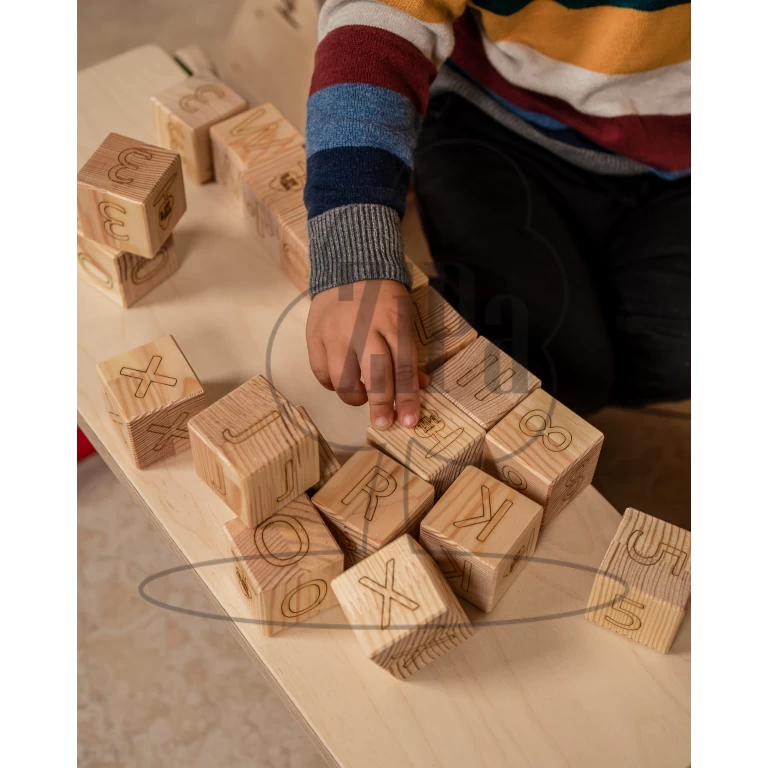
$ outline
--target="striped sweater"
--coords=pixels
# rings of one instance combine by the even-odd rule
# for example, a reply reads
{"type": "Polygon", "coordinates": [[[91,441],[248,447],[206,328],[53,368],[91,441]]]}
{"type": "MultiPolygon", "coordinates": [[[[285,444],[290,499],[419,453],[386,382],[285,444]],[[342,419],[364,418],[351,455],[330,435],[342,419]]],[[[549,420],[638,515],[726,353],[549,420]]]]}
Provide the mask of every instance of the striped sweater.
{"type": "Polygon", "coordinates": [[[305,198],[309,218],[311,294],[360,279],[391,279],[410,283],[404,264],[400,224],[411,174],[413,149],[430,94],[449,91],[460,94],[502,124],[578,166],[603,174],[653,173],[672,179],[690,172],[690,3],[679,0],[408,0],[327,0],[320,14],[319,39],[307,113],[307,179],[305,198]]]}

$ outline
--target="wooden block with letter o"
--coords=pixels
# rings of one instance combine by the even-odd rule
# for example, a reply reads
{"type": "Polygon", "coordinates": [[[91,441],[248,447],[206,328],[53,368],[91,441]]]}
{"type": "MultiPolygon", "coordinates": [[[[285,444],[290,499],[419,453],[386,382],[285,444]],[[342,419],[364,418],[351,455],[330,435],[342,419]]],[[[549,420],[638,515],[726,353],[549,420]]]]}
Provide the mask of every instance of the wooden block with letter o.
{"type": "Polygon", "coordinates": [[[417,542],[408,535],[403,535],[333,580],[332,587],[344,613],[368,657],[398,679],[405,679],[471,637],[473,630],[467,616],[433,560],[417,542]]]}
{"type": "Polygon", "coordinates": [[[150,259],[157,256],[186,209],[186,202],[180,156],[176,153],[123,136],[111,132],[78,173],[77,206],[79,225],[84,236],[115,249],[123,250],[150,259]]]}
{"type": "Polygon", "coordinates": [[[482,469],[544,506],[543,529],[576,494],[591,483],[603,443],[603,434],[542,389],[537,389],[523,400],[487,434],[482,469]]]}
{"type": "Polygon", "coordinates": [[[434,488],[427,482],[388,456],[373,448],[368,447],[357,451],[312,499],[345,553],[345,562],[348,568],[407,532],[418,539],[418,526],[434,501],[434,488]]]}
{"type": "Polygon", "coordinates": [[[209,72],[191,77],[152,97],[157,138],[159,145],[179,153],[185,175],[200,185],[214,177],[209,129],[215,124],[247,110],[247,101],[209,72]]]}
{"type": "Polygon", "coordinates": [[[237,388],[192,419],[189,425],[192,451],[197,473],[249,528],[253,528],[319,481],[319,443],[317,429],[304,413],[289,403],[263,376],[257,376],[237,388]]]}
{"type": "Polygon", "coordinates": [[[235,579],[261,634],[269,636],[291,625],[308,619],[338,603],[330,587],[332,580],[343,572],[343,556],[334,539],[307,496],[302,494],[253,529],[248,528],[238,518],[228,522],[225,526],[235,579]]]}
{"type": "Polygon", "coordinates": [[[379,430],[369,425],[367,432],[367,442],[381,450],[434,486],[436,499],[440,497],[466,466],[478,465],[481,459],[485,432],[468,416],[430,386],[420,391],[420,418],[414,429],[408,429],[395,422],[389,429],[379,430]]]}
{"type": "Polygon", "coordinates": [[[467,467],[421,522],[421,543],[436,561],[451,587],[457,594],[485,611],[491,611],[515,579],[535,550],[542,516],[542,506],[474,467],[467,467]]]}
{"type": "Polygon", "coordinates": [[[490,429],[518,403],[541,385],[541,381],[486,338],[479,337],[431,374],[431,384],[485,429],[490,429]]]}
{"type": "Polygon", "coordinates": [[[189,419],[206,407],[204,390],[173,337],[168,336],[99,363],[97,369],[110,418],[120,427],[123,438],[130,448],[137,467],[144,468],[159,460],[186,450],[190,444],[188,428],[189,419]]]}
{"type": "Polygon", "coordinates": [[[586,617],[591,621],[661,652],[668,652],[684,617],[691,589],[691,537],[690,532],[629,507],[626,512],[604,558],[590,594],[586,617]]]}

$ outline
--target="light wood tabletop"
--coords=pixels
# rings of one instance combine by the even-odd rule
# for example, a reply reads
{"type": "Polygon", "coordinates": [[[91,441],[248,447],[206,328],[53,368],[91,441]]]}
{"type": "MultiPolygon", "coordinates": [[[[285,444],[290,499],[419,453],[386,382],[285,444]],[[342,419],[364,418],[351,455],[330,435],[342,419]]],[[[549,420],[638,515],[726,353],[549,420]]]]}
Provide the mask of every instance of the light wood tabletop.
{"type": "MultiPolygon", "coordinates": [[[[366,659],[338,606],[269,639],[256,634],[253,624],[228,618],[249,616],[230,565],[220,561],[229,555],[222,526],[235,516],[196,475],[190,451],[137,471],[102,402],[96,363],[172,333],[213,401],[256,374],[264,374],[293,402],[304,406],[341,458],[365,441],[367,410],[349,408],[315,382],[307,362],[304,327],[309,304],[252,239],[237,205],[221,186],[187,184],[187,211],[173,234],[182,264],[177,273],[127,311],[86,285],[78,284],[78,420],[103,457],[200,582],[213,604],[199,622],[223,619],[332,765],[355,766],[646,766],[682,768],[690,763],[690,612],[668,656],[657,653],[585,621],[583,614],[595,573],[621,518],[593,487],[580,494],[543,533],[535,555],[490,615],[462,602],[476,632],[472,638],[405,682],[397,681],[366,659]]],[[[185,77],[173,59],[156,46],[144,46],[79,73],[78,161],[80,166],[110,131],[154,143],[151,96],[185,77]]],[[[159,574],[142,588],[161,610],[186,610],[173,602],[172,574],[159,574]]]]}

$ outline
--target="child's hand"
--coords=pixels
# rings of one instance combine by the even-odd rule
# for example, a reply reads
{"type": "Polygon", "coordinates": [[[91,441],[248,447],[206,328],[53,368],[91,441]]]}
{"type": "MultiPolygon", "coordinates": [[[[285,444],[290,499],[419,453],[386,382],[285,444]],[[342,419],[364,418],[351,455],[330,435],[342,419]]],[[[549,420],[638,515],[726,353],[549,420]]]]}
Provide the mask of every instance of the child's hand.
{"type": "Polygon", "coordinates": [[[365,280],[324,291],[314,296],[309,313],[306,332],[310,365],[319,382],[328,389],[336,391],[341,400],[350,405],[358,406],[369,401],[371,425],[385,429],[393,423],[395,402],[398,421],[402,426],[415,427],[419,418],[419,387],[428,385],[429,377],[417,369],[417,353],[413,333],[412,303],[408,290],[399,282],[387,280],[365,280]]]}

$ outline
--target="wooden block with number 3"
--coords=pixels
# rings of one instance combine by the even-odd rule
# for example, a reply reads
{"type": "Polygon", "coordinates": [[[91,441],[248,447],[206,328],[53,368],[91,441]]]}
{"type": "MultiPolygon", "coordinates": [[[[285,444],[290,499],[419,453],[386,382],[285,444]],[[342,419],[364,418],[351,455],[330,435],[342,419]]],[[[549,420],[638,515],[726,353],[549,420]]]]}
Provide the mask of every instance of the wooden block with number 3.
{"type": "Polygon", "coordinates": [[[588,601],[587,618],[597,624],[654,649],[665,653],[669,651],[685,614],[691,587],[691,532],[633,509],[628,508],[602,562],[588,601]]]}
{"type": "Polygon", "coordinates": [[[348,570],[331,583],[344,613],[368,658],[397,678],[403,680],[450,651],[473,635],[473,629],[464,611],[434,561],[416,541],[406,534],[402,536],[348,570]]]}
{"type": "Polygon", "coordinates": [[[603,443],[603,434],[542,389],[537,389],[523,400],[487,434],[482,469],[544,506],[543,529],[576,494],[591,483],[603,443]]]}

